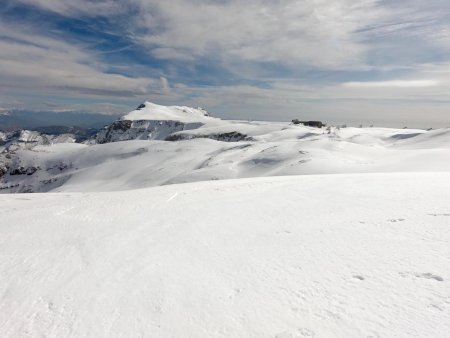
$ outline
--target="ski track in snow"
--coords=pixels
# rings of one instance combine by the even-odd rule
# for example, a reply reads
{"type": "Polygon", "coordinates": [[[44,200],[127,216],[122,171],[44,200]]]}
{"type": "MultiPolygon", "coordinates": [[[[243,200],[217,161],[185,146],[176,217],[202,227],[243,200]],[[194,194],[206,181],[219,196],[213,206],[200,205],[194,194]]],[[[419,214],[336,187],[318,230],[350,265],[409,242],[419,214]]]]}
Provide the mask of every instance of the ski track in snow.
{"type": "Polygon", "coordinates": [[[450,331],[450,216],[450,173],[399,173],[395,174],[355,174],[243,179],[176,185],[129,191],[102,193],[63,193],[0,195],[0,337],[358,337],[445,337],[450,331]]]}

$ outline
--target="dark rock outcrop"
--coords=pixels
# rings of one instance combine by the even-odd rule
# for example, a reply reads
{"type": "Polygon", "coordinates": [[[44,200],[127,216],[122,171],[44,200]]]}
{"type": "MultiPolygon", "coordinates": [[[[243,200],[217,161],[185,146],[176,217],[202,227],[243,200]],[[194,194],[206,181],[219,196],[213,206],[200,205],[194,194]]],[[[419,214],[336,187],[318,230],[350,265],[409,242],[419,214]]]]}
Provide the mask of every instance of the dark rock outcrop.
{"type": "Polygon", "coordinates": [[[237,132],[227,132],[225,133],[201,134],[179,133],[168,136],[165,140],[168,141],[176,141],[193,139],[198,138],[207,138],[225,142],[253,141],[253,139],[247,135],[237,132]]]}
{"type": "Polygon", "coordinates": [[[100,144],[130,140],[164,140],[172,134],[180,131],[196,129],[202,126],[202,123],[184,123],[177,121],[165,120],[161,121],[155,120],[136,120],[132,121],[128,120],[118,120],[98,133],[95,138],[94,142],[100,144]]]}
{"type": "Polygon", "coordinates": [[[38,170],[41,168],[32,166],[26,168],[21,166],[13,169],[8,173],[12,176],[19,175],[28,175],[28,176],[32,175],[38,170]]]}
{"type": "Polygon", "coordinates": [[[326,126],[326,124],[325,124],[320,121],[301,121],[297,119],[295,119],[291,121],[293,122],[291,123],[296,124],[301,124],[305,126],[315,127],[317,128],[321,128],[326,126]]]}

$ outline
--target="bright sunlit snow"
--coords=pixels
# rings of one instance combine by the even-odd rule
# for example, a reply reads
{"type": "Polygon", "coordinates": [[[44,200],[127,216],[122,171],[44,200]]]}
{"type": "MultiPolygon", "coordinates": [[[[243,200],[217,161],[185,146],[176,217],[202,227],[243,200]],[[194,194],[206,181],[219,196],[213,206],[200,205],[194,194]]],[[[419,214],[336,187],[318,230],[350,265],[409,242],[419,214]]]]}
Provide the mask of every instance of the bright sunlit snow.
{"type": "Polygon", "coordinates": [[[28,132],[5,136],[0,161],[0,231],[0,337],[428,337],[446,337],[450,329],[450,129],[426,130],[339,127],[315,128],[287,123],[228,121],[211,117],[203,110],[184,107],[165,107],[146,102],[142,107],[122,117],[85,142],[76,144],[71,136],[55,137],[28,132]]]}
{"type": "MultiPolygon", "coordinates": [[[[75,191],[106,191],[123,190],[186,182],[267,176],[350,173],[393,172],[425,172],[450,171],[450,129],[429,130],[407,129],[338,127],[316,128],[279,122],[233,121],[210,117],[204,110],[184,107],[166,107],[147,102],[142,107],[126,115],[103,130],[93,139],[82,144],[55,140],[50,146],[39,143],[21,143],[3,157],[7,174],[0,178],[0,193],[22,192],[75,191]]],[[[2,154],[0,154],[0,167],[2,162],[2,154]]]]}
{"type": "Polygon", "coordinates": [[[360,174],[248,179],[178,185],[112,193],[71,193],[0,196],[1,230],[0,257],[0,336],[5,337],[362,337],[445,337],[450,331],[450,203],[450,173],[401,174],[360,174]]]}

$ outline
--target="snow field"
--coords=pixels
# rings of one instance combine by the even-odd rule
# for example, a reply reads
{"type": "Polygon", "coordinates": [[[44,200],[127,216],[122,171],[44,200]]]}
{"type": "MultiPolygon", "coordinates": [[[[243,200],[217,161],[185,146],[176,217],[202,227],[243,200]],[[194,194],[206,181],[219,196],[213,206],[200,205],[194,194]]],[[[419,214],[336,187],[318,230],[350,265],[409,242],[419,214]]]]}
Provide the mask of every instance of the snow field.
{"type": "Polygon", "coordinates": [[[400,173],[396,174],[357,174],[256,178],[174,185],[129,191],[101,193],[63,193],[0,195],[0,336],[6,337],[312,337],[445,337],[450,331],[450,173],[400,173]]]}

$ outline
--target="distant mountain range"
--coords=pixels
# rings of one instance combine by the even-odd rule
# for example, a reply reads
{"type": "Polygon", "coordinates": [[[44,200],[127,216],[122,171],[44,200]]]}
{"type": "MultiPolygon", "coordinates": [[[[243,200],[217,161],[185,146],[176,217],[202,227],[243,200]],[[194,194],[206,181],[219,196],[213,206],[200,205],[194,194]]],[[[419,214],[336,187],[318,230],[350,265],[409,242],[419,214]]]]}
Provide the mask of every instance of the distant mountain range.
{"type": "Polygon", "coordinates": [[[36,130],[40,127],[57,126],[70,127],[74,126],[84,128],[100,128],[110,123],[116,119],[118,115],[107,115],[95,113],[71,112],[59,112],[41,111],[37,112],[33,111],[17,110],[13,110],[9,111],[4,111],[0,113],[0,131],[9,131],[25,129],[36,130]]]}

